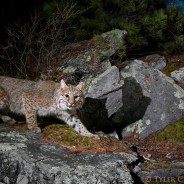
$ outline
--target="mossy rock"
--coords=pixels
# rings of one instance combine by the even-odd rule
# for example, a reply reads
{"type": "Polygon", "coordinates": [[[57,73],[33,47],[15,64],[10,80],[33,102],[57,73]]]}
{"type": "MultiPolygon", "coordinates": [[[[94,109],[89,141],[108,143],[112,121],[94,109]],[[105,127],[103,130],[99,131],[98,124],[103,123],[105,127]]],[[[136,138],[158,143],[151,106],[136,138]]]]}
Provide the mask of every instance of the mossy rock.
{"type": "Polygon", "coordinates": [[[55,142],[68,146],[82,147],[89,148],[90,146],[91,138],[86,137],[82,136],[81,136],[74,131],[73,129],[66,125],[58,124],[52,124],[54,125],[50,125],[45,128],[44,129],[43,131],[44,137],[47,137],[47,139],[52,140],[55,142]]]}
{"type": "Polygon", "coordinates": [[[129,153],[131,152],[123,142],[113,137],[104,134],[100,135],[100,139],[99,140],[95,140],[92,138],[82,136],[75,132],[73,129],[66,125],[60,124],[54,124],[48,126],[43,129],[43,137],[42,141],[44,141],[57,144],[68,148],[75,151],[75,150],[82,151],[102,152],[125,152],[129,153]]]}

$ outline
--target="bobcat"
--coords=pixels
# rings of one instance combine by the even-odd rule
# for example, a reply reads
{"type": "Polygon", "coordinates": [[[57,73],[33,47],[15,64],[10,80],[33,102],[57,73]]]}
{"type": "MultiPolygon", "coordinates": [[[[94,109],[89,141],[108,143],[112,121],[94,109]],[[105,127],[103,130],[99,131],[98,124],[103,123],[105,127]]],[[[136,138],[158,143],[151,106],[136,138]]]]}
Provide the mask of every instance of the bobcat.
{"type": "Polygon", "coordinates": [[[37,124],[37,116],[44,116],[53,115],[67,123],[71,127],[77,132],[81,135],[91,137],[97,138],[98,136],[91,133],[85,127],[77,116],[76,111],[77,109],[81,108],[84,102],[84,97],[83,93],[84,89],[84,83],[80,82],[77,86],[67,85],[62,79],[59,84],[52,81],[42,81],[36,82],[27,80],[11,78],[2,76],[0,79],[0,111],[5,112],[9,112],[17,114],[25,115],[28,129],[33,130],[37,132],[41,131],[37,124]]]}

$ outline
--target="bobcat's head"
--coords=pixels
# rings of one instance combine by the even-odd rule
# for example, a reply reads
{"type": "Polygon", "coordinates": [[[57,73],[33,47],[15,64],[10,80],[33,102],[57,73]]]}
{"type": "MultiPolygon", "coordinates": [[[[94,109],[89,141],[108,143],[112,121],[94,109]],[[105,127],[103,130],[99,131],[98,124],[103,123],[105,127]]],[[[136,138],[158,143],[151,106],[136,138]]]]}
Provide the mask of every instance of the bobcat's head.
{"type": "Polygon", "coordinates": [[[58,91],[58,101],[57,103],[58,107],[64,110],[70,110],[77,109],[81,108],[84,102],[84,97],[83,93],[84,89],[84,84],[85,83],[81,82],[76,86],[70,85],[65,85],[67,84],[63,81],[65,80],[61,80],[60,85],[60,87],[58,91]]]}

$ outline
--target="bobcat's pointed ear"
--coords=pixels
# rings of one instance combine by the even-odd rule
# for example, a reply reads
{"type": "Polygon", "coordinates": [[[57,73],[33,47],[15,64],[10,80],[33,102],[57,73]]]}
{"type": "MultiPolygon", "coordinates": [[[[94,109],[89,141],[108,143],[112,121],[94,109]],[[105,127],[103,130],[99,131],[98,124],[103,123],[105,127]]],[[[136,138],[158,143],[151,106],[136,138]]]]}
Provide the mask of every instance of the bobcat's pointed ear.
{"type": "Polygon", "coordinates": [[[85,90],[84,89],[84,85],[85,87],[84,82],[80,82],[76,87],[77,88],[81,91],[85,90]]]}
{"type": "Polygon", "coordinates": [[[65,80],[61,80],[60,83],[60,85],[61,89],[65,89],[68,88],[68,87],[64,81],[65,80]]]}

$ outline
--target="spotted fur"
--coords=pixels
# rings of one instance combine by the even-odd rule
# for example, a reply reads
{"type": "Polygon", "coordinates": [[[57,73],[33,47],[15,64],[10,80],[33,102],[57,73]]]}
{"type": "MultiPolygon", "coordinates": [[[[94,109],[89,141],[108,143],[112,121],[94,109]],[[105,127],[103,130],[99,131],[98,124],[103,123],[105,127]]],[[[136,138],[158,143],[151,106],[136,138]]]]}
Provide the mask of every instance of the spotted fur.
{"type": "Polygon", "coordinates": [[[52,81],[42,81],[36,82],[25,80],[6,77],[0,77],[0,108],[1,112],[8,108],[8,111],[13,113],[25,115],[28,129],[33,130],[39,132],[41,131],[37,123],[37,116],[46,116],[50,115],[55,116],[60,119],[64,121],[77,132],[82,135],[91,137],[96,136],[88,131],[77,116],[77,109],[81,108],[84,102],[84,97],[83,93],[84,89],[84,85],[81,81],[77,86],[67,85],[62,79],[60,83],[56,83],[52,81]]]}

